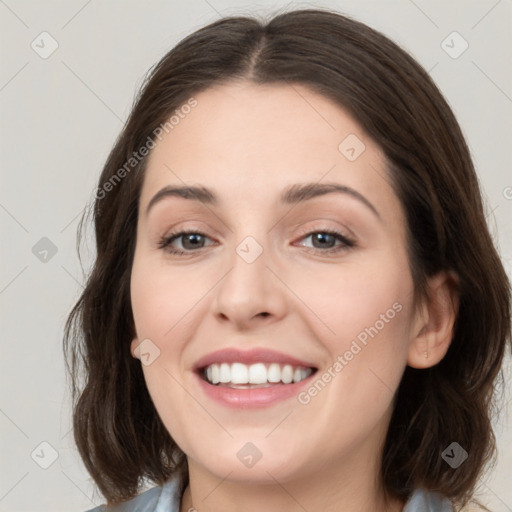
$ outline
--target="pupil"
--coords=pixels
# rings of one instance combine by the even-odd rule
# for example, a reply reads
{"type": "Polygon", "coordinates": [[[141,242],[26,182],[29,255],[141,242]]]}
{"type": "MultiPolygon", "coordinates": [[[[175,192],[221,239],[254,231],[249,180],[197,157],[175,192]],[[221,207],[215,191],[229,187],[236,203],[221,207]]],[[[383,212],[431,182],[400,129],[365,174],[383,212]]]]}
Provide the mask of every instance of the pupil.
{"type": "MultiPolygon", "coordinates": [[[[191,239],[196,239],[196,241],[201,238],[201,235],[193,234],[189,234],[185,236],[185,241],[189,241],[191,239]]],[[[192,243],[192,247],[196,247],[199,245],[196,243],[192,243]]],[[[184,246],[186,246],[186,243],[184,243],[184,246]]]]}
{"type": "Polygon", "coordinates": [[[318,233],[315,235],[317,236],[312,239],[314,240],[322,242],[325,242],[325,239],[330,237],[332,240],[333,236],[334,235],[323,233],[318,233]]]}

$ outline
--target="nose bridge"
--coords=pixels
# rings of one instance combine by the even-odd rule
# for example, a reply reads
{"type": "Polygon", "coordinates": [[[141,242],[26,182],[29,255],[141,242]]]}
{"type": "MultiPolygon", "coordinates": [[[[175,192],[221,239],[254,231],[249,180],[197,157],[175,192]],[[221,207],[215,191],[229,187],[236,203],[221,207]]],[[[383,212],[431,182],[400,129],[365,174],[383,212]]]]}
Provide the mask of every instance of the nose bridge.
{"type": "Polygon", "coordinates": [[[261,233],[254,235],[245,235],[239,243],[235,245],[233,254],[230,260],[232,270],[228,275],[232,293],[239,296],[240,302],[245,297],[245,302],[251,296],[253,304],[263,290],[268,290],[269,271],[267,267],[270,258],[268,241],[261,233]]]}
{"type": "Polygon", "coordinates": [[[283,314],[285,303],[283,287],[270,269],[273,261],[270,238],[264,223],[260,222],[257,229],[244,229],[240,223],[234,234],[234,238],[242,240],[234,245],[233,253],[229,259],[230,270],[218,286],[215,304],[215,314],[221,314],[237,323],[242,324],[263,313],[279,317],[283,314]]]}
{"type": "Polygon", "coordinates": [[[271,251],[273,231],[269,231],[268,220],[261,209],[251,209],[249,212],[245,211],[240,213],[232,234],[234,242],[234,254],[232,255],[231,264],[236,267],[232,270],[243,274],[248,274],[249,279],[260,273],[268,272],[265,265],[270,263],[272,256],[271,251]]]}

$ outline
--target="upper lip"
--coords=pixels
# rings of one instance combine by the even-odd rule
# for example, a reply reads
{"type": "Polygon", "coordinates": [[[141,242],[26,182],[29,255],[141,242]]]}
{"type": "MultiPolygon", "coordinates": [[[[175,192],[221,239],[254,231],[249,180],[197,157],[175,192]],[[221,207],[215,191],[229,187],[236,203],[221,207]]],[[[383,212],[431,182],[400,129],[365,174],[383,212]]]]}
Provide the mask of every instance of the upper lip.
{"type": "Polygon", "coordinates": [[[199,370],[214,364],[239,362],[245,364],[250,364],[262,362],[265,363],[277,363],[316,369],[316,367],[311,363],[274,350],[262,348],[255,348],[248,350],[244,350],[237,348],[227,348],[213,352],[202,357],[195,363],[194,370],[199,370]]]}

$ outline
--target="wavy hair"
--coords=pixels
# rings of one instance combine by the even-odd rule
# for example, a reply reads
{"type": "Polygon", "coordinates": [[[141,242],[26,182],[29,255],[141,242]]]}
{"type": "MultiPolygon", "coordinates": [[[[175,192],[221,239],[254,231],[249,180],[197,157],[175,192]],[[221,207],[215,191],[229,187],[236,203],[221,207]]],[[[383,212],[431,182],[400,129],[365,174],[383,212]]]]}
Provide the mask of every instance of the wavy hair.
{"type": "MultiPolygon", "coordinates": [[[[125,125],[104,165],[91,211],[95,230],[96,257],[82,294],[66,320],[63,351],[72,385],[74,437],[84,464],[110,505],[135,497],[146,478],[160,485],[177,472],[188,482],[186,458],[161,421],[146,388],[141,366],[130,354],[130,343],[135,334],[130,298],[130,277],[136,239],[138,204],[147,155],[126,171],[126,164],[164,122],[192,96],[215,85],[243,79],[258,84],[299,84],[310,87],[353,115],[369,136],[382,148],[394,189],[406,212],[409,259],[417,298],[424,297],[426,278],[442,270],[452,270],[459,278],[459,309],[451,344],[443,360],[429,369],[406,368],[396,395],[396,402],[382,454],[381,476],[388,494],[407,499],[417,486],[442,493],[456,503],[466,504],[473,495],[480,475],[495,458],[496,442],[492,426],[498,379],[502,378],[502,361],[510,339],[510,284],[487,227],[481,193],[470,153],[454,114],[427,72],[405,51],[381,33],[347,16],[321,9],[304,9],[281,13],[266,22],[252,17],[229,17],[218,20],[184,38],[148,72],[125,125]],[[468,452],[468,459],[456,471],[442,459],[442,452],[454,440],[468,452]],[[123,180],[113,181],[124,166],[123,180]]],[[[77,229],[80,241],[86,214],[77,229]]]]}

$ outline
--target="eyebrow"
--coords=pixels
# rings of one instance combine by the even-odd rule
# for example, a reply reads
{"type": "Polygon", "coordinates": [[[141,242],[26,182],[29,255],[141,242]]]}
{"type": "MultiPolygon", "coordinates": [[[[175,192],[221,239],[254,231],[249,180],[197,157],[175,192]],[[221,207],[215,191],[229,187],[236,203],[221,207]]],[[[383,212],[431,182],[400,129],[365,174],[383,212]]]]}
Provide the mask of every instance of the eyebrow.
{"type": "MultiPolygon", "coordinates": [[[[298,183],[284,189],[280,197],[280,204],[296,204],[303,201],[333,193],[339,193],[351,196],[359,201],[367,207],[376,215],[379,220],[382,220],[378,211],[370,201],[357,191],[347,186],[336,183],[298,183]]],[[[166,186],[157,192],[150,201],[146,209],[146,216],[155,204],[166,198],[173,197],[178,197],[186,199],[199,201],[209,205],[215,206],[219,206],[219,200],[213,191],[203,186],[166,186]]]]}

